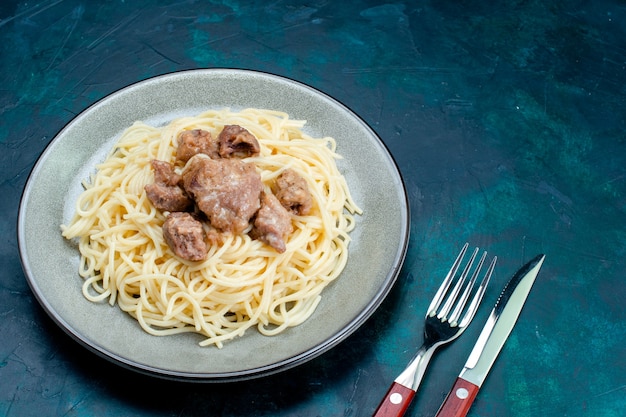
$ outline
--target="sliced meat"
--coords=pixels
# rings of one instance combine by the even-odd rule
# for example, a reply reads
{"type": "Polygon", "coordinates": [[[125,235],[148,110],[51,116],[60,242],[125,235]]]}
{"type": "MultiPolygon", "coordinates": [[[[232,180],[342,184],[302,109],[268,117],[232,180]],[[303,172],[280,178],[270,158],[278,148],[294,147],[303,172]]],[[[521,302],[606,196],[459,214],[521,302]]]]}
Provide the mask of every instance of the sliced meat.
{"type": "Polygon", "coordinates": [[[276,181],[276,196],[282,205],[291,212],[298,215],[306,215],[310,212],[312,205],[312,197],[305,179],[300,176],[294,169],[287,169],[280,174],[276,181]]]}
{"type": "Polygon", "coordinates": [[[193,130],[184,131],[179,134],[177,141],[178,141],[177,155],[176,159],[185,163],[192,157],[197,154],[205,154],[212,158],[219,158],[218,147],[218,141],[213,139],[211,133],[205,130],[199,129],[195,129],[193,130]]]}
{"type": "Polygon", "coordinates": [[[198,207],[208,218],[212,226],[223,231],[240,233],[248,227],[250,219],[260,207],[260,196],[262,189],[261,177],[257,172],[254,165],[237,159],[224,159],[214,160],[202,155],[196,155],[189,160],[183,172],[184,189],[194,198],[198,207]]]}
{"type": "Polygon", "coordinates": [[[286,239],[293,229],[289,212],[283,207],[279,201],[273,194],[263,192],[261,199],[261,207],[256,216],[254,223],[254,227],[250,233],[253,238],[263,241],[275,249],[282,254],[286,249],[286,239]]]}
{"type": "Polygon", "coordinates": [[[226,125],[218,136],[219,148],[219,153],[222,158],[243,158],[260,155],[260,146],[257,138],[244,128],[238,125],[226,125]]]}
{"type": "Polygon", "coordinates": [[[170,163],[153,159],[152,164],[155,179],[153,184],[149,184],[144,187],[147,197],[156,208],[163,211],[187,211],[193,208],[193,201],[181,187],[182,181],[182,177],[174,172],[174,168],[170,163]]]}
{"type": "Polygon", "coordinates": [[[206,258],[208,250],[206,242],[206,235],[204,231],[202,223],[194,218],[190,213],[177,212],[169,214],[163,225],[163,235],[166,242],[172,251],[181,258],[192,261],[200,261],[206,258]]]}

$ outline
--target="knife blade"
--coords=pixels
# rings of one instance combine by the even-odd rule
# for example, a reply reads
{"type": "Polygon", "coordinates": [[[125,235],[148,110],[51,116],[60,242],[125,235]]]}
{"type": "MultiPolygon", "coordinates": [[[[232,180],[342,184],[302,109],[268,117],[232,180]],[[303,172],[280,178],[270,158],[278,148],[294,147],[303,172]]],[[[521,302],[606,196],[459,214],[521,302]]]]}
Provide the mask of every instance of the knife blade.
{"type": "Polygon", "coordinates": [[[514,326],[519,316],[545,258],[545,255],[541,254],[532,259],[517,272],[504,287],[462,370],[456,379],[454,384],[435,417],[461,417],[466,416],[480,388],[514,326]]]}

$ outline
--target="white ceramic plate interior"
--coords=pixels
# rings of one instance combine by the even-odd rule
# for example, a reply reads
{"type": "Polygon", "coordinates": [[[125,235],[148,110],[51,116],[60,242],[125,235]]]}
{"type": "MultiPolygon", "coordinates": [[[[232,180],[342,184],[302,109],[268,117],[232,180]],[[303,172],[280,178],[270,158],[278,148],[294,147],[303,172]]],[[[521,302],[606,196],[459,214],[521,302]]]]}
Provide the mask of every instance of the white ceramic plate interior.
{"type": "Polygon", "coordinates": [[[23,194],[19,212],[18,235],[21,259],[29,285],[46,312],[69,334],[88,348],[120,365],[145,373],[167,378],[204,381],[244,379],[281,371],[309,360],[332,348],[359,328],[380,304],[394,283],[404,259],[409,236],[409,215],[405,189],[396,165],[382,141],[358,116],[336,100],[308,86],[282,77],[251,71],[223,69],[209,69],[179,72],[154,78],[132,85],[114,93],[93,105],[75,118],[52,140],[32,170],[23,194]],[[323,291],[323,298],[315,313],[303,324],[273,337],[262,336],[254,328],[220,348],[198,346],[201,336],[191,334],[162,337],[151,336],[141,330],[136,321],[116,307],[88,302],[81,294],[82,281],[77,272],[79,256],[76,247],[61,237],[59,225],[69,221],[74,211],[74,204],[81,189],[80,183],[107,154],[123,130],[137,120],[161,126],[178,117],[194,115],[208,109],[220,109],[226,107],[236,110],[248,107],[272,109],[287,112],[291,118],[307,120],[305,131],[313,136],[333,136],[337,141],[337,151],[345,158],[337,164],[346,177],[356,203],[365,211],[352,234],[348,264],[340,277],[323,291]]]}

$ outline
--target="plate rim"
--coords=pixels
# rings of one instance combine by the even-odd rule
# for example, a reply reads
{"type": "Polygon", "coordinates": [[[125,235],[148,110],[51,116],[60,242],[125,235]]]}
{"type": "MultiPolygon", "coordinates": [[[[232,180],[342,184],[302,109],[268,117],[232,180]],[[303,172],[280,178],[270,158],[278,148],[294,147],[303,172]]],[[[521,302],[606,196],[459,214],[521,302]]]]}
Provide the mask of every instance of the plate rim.
{"type": "Polygon", "coordinates": [[[402,269],[407,254],[410,236],[410,208],[406,186],[397,162],[386,144],[369,124],[345,104],[328,94],[310,85],[292,78],[264,71],[234,68],[204,68],[174,71],[146,78],[121,87],[109,93],[85,108],[75,115],[57,131],[39,155],[29,173],[20,197],[17,221],[17,232],[19,255],[25,278],[33,294],[48,316],[67,334],[85,348],[103,358],[125,368],[144,374],[166,379],[199,382],[217,382],[246,380],[278,373],[292,368],[307,362],[330,350],[345,340],[360,328],[376,312],[395,284],[402,269]],[[28,262],[29,258],[24,237],[26,232],[24,219],[29,197],[34,186],[33,181],[57,142],[72,125],[109,101],[128,90],[174,77],[193,73],[204,74],[220,74],[268,77],[279,82],[286,82],[309,91],[338,106],[367,129],[385,152],[392,168],[399,181],[397,185],[403,198],[401,210],[402,224],[402,232],[396,253],[390,269],[374,297],[360,310],[358,314],[337,332],[304,351],[267,365],[235,371],[208,373],[195,373],[157,368],[128,359],[90,341],[62,317],[46,299],[40,288],[28,262]]]}

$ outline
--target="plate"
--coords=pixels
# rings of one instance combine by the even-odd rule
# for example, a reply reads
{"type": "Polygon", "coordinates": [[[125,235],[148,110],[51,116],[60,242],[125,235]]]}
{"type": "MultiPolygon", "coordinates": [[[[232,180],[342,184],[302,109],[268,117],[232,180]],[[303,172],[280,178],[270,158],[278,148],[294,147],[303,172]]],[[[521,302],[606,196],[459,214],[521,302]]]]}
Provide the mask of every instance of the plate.
{"type": "Polygon", "coordinates": [[[58,133],[39,158],[30,175],[21,198],[18,220],[18,237],[21,260],[30,288],[45,310],[59,326],[84,346],[115,363],[143,373],[166,378],[212,382],[253,378],[285,370],[315,358],[338,344],[359,328],[381,303],[395,282],[405,257],[409,235],[409,211],[405,187],[396,164],[383,142],[363,120],[341,103],[314,88],[293,80],[261,72],[227,69],[205,69],[179,72],[156,77],[126,87],[108,96],[82,112],[58,133]],[[82,296],[78,265],[79,255],[77,249],[60,235],[60,224],[68,222],[73,214],[75,201],[81,191],[80,182],[94,171],[95,164],[103,160],[123,131],[137,119],[159,127],[178,117],[195,115],[209,109],[226,108],[235,110],[251,107],[285,111],[293,119],[307,120],[304,131],[313,136],[333,136],[337,142],[337,151],[345,158],[337,162],[348,183],[354,199],[363,211],[351,236],[348,262],[342,274],[322,292],[322,300],[314,314],[304,323],[271,338],[250,329],[242,337],[226,342],[223,348],[198,346],[202,336],[192,334],[158,337],[145,333],[135,320],[114,306],[89,302],[82,296]]]}

